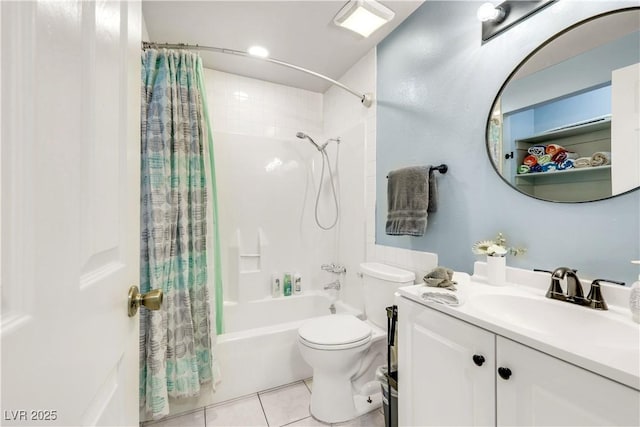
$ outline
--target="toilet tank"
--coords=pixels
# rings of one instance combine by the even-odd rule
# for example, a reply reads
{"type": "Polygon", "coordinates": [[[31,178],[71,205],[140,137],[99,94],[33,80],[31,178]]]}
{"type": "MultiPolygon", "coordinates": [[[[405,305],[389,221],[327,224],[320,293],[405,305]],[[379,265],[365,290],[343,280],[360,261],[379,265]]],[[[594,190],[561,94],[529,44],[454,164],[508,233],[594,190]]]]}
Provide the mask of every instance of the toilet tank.
{"type": "Polygon", "coordinates": [[[393,305],[394,301],[394,294],[399,287],[413,285],[415,278],[415,273],[380,263],[369,262],[360,264],[360,270],[363,276],[363,285],[365,308],[365,312],[368,320],[372,321],[376,325],[386,330],[387,324],[386,307],[393,305]]]}

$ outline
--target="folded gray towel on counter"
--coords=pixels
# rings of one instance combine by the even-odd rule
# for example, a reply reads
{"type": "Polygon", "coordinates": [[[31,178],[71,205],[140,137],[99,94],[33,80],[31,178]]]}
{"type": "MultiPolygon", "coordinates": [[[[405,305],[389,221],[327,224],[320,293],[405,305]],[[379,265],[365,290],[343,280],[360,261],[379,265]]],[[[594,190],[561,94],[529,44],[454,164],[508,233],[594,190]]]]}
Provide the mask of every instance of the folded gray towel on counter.
{"type": "Polygon", "coordinates": [[[420,166],[418,167],[410,167],[392,171],[388,175],[388,187],[387,191],[388,201],[388,213],[386,225],[386,235],[403,235],[422,236],[426,230],[428,212],[435,212],[437,208],[436,199],[437,195],[436,180],[429,166],[420,166]]]}
{"type": "Polygon", "coordinates": [[[455,286],[456,282],[452,280],[454,272],[453,270],[448,268],[439,266],[435,268],[428,273],[424,276],[423,280],[428,287],[436,287],[448,289],[453,291],[457,290],[455,286]]]}

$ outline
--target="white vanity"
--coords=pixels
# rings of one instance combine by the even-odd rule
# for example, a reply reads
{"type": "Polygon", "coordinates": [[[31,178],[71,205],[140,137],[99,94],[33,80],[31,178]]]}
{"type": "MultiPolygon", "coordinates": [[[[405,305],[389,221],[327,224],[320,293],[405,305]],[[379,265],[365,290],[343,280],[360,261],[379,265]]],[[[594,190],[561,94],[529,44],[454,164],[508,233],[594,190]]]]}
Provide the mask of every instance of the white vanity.
{"type": "Polygon", "coordinates": [[[420,285],[401,288],[396,299],[399,317],[398,386],[399,426],[450,425],[463,426],[482,425],[572,425],[587,426],[640,425],[640,325],[633,323],[627,305],[629,288],[603,286],[603,294],[609,306],[609,311],[600,311],[544,298],[550,280],[548,275],[508,267],[507,280],[521,285],[489,286],[484,278],[484,263],[476,263],[475,275],[455,274],[459,290],[466,300],[464,304],[454,307],[425,301],[419,296],[425,287],[420,285]]]}

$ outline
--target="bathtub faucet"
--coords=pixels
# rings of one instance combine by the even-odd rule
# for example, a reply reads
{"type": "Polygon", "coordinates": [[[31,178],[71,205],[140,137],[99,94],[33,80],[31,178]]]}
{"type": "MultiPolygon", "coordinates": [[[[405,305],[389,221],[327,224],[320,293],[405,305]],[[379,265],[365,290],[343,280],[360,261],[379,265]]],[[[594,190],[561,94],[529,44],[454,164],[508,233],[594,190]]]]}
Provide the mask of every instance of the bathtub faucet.
{"type": "Polygon", "coordinates": [[[328,284],[323,287],[324,290],[334,289],[338,291],[341,289],[341,285],[339,280],[337,280],[328,284]]]}
{"type": "Polygon", "coordinates": [[[338,274],[342,273],[346,273],[346,268],[344,265],[333,263],[329,264],[322,264],[321,267],[322,270],[338,274]]]}

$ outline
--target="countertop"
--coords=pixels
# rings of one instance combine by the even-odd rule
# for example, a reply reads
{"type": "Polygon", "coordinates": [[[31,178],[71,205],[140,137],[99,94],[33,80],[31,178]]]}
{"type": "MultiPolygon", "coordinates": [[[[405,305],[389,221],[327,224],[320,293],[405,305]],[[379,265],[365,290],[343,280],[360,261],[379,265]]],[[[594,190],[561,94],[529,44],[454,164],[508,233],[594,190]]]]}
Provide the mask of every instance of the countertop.
{"type": "MultiPolygon", "coordinates": [[[[456,293],[463,297],[464,303],[458,306],[451,306],[423,300],[420,295],[426,288],[423,284],[399,288],[398,295],[430,308],[442,312],[496,334],[512,340],[640,391],[640,324],[632,322],[629,308],[610,304],[609,311],[600,311],[560,301],[549,300],[544,297],[546,291],[538,286],[510,285],[497,287],[486,284],[482,277],[470,276],[464,273],[455,273],[454,278],[458,283],[456,293]],[[506,295],[538,299],[542,298],[545,304],[559,304],[553,309],[572,310],[587,310],[587,312],[571,313],[577,316],[594,316],[587,319],[591,322],[600,318],[607,320],[606,325],[620,325],[616,332],[619,337],[612,338],[613,334],[605,328],[586,328],[574,320],[572,324],[560,320],[552,332],[536,329],[535,319],[525,323],[520,320],[509,319],[483,311],[479,301],[474,301],[476,296],[506,295]],[[602,341],[608,342],[605,346],[602,341]]],[[[544,309],[539,314],[544,317],[544,309]]]]}

